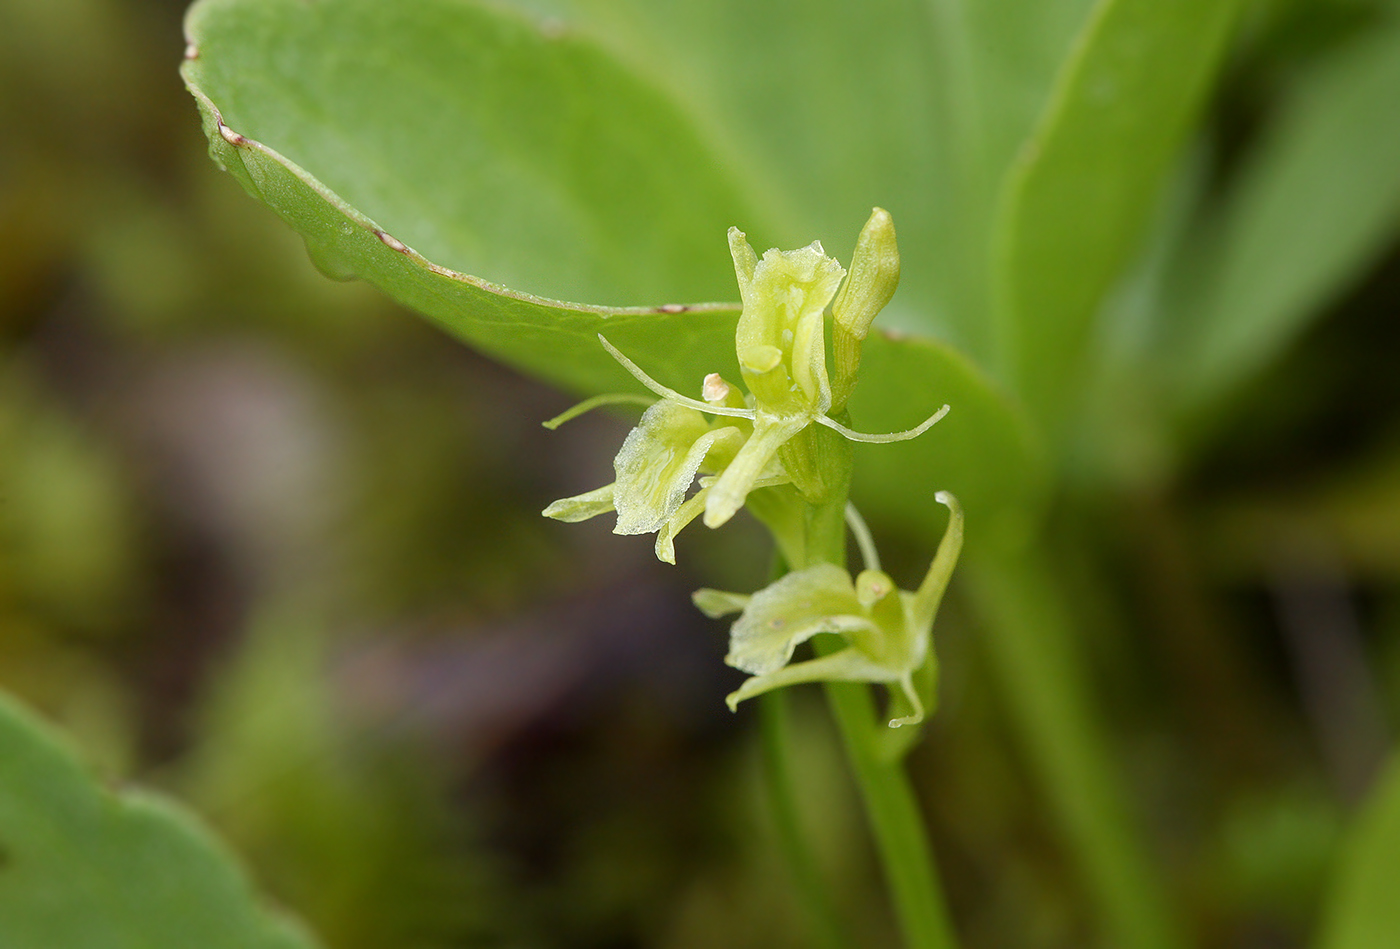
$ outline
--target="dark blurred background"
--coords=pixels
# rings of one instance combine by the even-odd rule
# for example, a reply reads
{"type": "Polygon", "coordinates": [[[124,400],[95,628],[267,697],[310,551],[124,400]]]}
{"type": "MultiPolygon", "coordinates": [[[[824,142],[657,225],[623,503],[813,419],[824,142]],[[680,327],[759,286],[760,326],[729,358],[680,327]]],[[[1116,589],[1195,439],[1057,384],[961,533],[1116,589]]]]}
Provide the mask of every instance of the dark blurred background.
{"type": "MultiPolygon", "coordinates": [[[[194,105],[179,84],[181,0],[0,0],[0,683],[62,722],[110,779],[158,785],[183,797],[227,834],[269,893],[308,919],[333,949],[470,946],[735,947],[809,944],[766,812],[753,708],[731,716],[721,701],[740,677],[722,665],[726,631],[689,607],[694,587],[752,589],[767,570],[767,544],[752,523],[685,535],[681,569],[656,563],[649,538],[616,538],[603,521],[563,526],[537,516],[548,501],[604,484],[627,421],[594,414],[549,434],[538,425],[571,401],[482,359],[364,285],[332,283],[311,268],[298,238],[208,161],[194,105]]],[[[1184,480],[1139,494],[1067,498],[1053,534],[1098,625],[1082,631],[1144,823],[1202,946],[1300,946],[1310,930],[1345,816],[1368,787],[1400,715],[1400,322],[1400,257],[1395,248],[1285,358],[1237,398],[1184,480]]],[[[1082,946],[1092,923],[1008,727],[955,591],[937,630],[944,671],[942,708],[910,765],[928,811],[956,920],[969,946],[1082,946]]],[[[794,693],[794,760],[815,848],[858,946],[892,945],[892,932],[857,804],[814,689],[794,693]]],[[[1238,57],[1214,118],[1224,155],[1247,136],[1295,57],[1354,24],[1297,2],[1238,57]]],[[[928,541],[873,524],[896,576],[910,585],[928,562],[928,541]]]]}

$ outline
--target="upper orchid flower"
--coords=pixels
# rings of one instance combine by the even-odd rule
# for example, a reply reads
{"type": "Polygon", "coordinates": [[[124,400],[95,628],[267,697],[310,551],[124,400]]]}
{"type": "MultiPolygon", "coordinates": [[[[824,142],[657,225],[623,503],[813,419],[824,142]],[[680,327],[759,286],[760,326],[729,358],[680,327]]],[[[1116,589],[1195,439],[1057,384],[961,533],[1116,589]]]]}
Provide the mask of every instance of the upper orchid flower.
{"type": "MultiPolygon", "coordinates": [[[[624,444],[615,461],[616,480],[611,486],[551,504],[544,515],[567,521],[582,520],[610,510],[618,511],[617,533],[658,532],[657,557],[673,563],[672,537],[703,509],[705,526],[717,527],[730,520],[755,488],[792,483],[805,497],[814,494],[821,481],[820,460],[804,433],[814,422],[854,441],[883,443],[918,437],[947,413],[946,405],[913,430],[881,435],[857,433],[831,417],[833,406],[841,412],[855,382],[860,346],[876,313],[887,303],[898,281],[898,254],[890,215],[877,207],[861,233],[849,277],[837,261],[825,255],[820,242],[792,251],[767,250],[759,259],[740,230],[731,227],[728,237],[743,304],[736,332],[736,354],[748,397],[713,373],[705,378],[700,401],[659,384],[600,335],[601,344],[624,368],[662,400],[651,406],[624,444]],[[834,387],[826,369],[825,311],[833,301],[837,379],[834,387]],[[696,475],[703,475],[700,491],[687,501],[686,496],[696,475]]],[[[559,418],[556,423],[603,402],[618,399],[594,399],[559,418]]]]}

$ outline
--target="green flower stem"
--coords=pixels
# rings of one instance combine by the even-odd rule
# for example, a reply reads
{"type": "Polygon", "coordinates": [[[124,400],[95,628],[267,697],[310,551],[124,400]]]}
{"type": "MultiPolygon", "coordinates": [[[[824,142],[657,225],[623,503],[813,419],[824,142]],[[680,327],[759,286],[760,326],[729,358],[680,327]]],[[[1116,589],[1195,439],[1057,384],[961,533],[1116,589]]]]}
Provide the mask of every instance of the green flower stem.
{"type": "MultiPolygon", "coordinates": [[[[923,817],[901,762],[882,755],[877,728],[888,727],[880,720],[868,685],[856,683],[825,683],[824,688],[863,801],[907,949],[951,949],[957,945],[948,916],[923,817]]],[[[845,566],[844,491],[839,501],[811,507],[807,517],[807,565],[823,561],[845,566]]],[[[819,655],[841,647],[818,636],[813,645],[819,655]]]]}
{"type": "Polygon", "coordinates": [[[991,659],[1031,761],[1051,801],[1067,843],[1084,876],[1084,884],[1098,908],[1106,944],[1127,949],[1171,949],[1184,944],[1169,915],[1160,881],[1156,879],[1133,824],[1121,778],[1105,736],[1099,727],[1073,646],[1074,620],[1044,549],[1031,547],[983,555],[968,565],[968,587],[988,628],[986,637],[991,659]]]}
{"type": "Polygon", "coordinates": [[[804,833],[796,804],[797,790],[793,781],[789,754],[787,693],[781,689],[759,696],[765,766],[765,789],[776,827],[778,842],[792,877],[814,946],[824,949],[846,949],[850,944],[828,888],[823,882],[804,833]]]}

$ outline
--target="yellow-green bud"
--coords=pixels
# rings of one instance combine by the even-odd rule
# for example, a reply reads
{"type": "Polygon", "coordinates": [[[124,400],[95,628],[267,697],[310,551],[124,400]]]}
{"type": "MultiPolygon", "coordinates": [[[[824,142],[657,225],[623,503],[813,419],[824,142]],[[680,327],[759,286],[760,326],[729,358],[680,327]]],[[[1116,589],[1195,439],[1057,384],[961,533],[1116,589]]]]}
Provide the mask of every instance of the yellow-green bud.
{"type": "Polygon", "coordinates": [[[832,305],[834,324],[833,339],[836,374],[833,386],[833,411],[840,411],[855,386],[860,357],[861,346],[875,317],[892,298],[899,283],[900,263],[895,230],[890,214],[877,206],[861,231],[854,251],[850,270],[832,305]]]}

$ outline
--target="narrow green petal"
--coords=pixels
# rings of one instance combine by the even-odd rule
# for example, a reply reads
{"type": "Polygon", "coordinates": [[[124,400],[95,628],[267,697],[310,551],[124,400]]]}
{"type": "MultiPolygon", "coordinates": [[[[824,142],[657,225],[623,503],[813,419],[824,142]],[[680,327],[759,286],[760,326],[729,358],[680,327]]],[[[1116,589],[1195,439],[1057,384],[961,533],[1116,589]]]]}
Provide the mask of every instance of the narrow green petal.
{"type": "Polygon", "coordinates": [[[964,533],[964,521],[962,509],[955,496],[946,491],[939,491],[935,497],[938,502],[948,507],[950,511],[950,519],[933,561],[914,598],[911,621],[915,629],[930,630],[961,551],[964,533]]]}
{"type": "Polygon", "coordinates": [[[679,532],[700,514],[704,507],[708,489],[704,489],[685,501],[669,519],[658,529],[655,550],[657,558],[663,562],[675,565],[674,538],[679,532]]]}
{"type": "Polygon", "coordinates": [[[726,697],[726,702],[733,711],[739,702],[777,688],[803,683],[825,681],[890,682],[899,677],[872,663],[855,649],[844,649],[826,656],[785,666],[773,672],[751,677],[742,684],[740,688],[726,697]]]}
{"type": "Polygon", "coordinates": [[[901,693],[911,709],[908,714],[893,718],[888,722],[890,728],[896,728],[906,725],[914,725],[923,721],[924,715],[924,706],[912,680],[912,673],[907,672],[896,680],[901,693]]]}
{"type": "Polygon", "coordinates": [[[853,503],[848,502],[845,511],[845,520],[852,534],[861,553],[865,568],[869,570],[880,570],[881,566],[878,554],[874,544],[873,537],[866,523],[853,503]]]}
{"type": "Polygon", "coordinates": [[[707,588],[703,588],[692,593],[692,599],[697,608],[707,616],[714,620],[736,612],[741,612],[749,603],[751,595],[734,593],[707,588]]]}
{"type": "Polygon", "coordinates": [[[614,510],[614,485],[610,484],[593,491],[577,496],[555,501],[542,512],[544,516],[570,523],[579,522],[614,510]]]}
{"type": "Polygon", "coordinates": [[[837,432],[849,440],[864,443],[882,444],[910,440],[922,434],[939,421],[950,411],[950,406],[946,404],[915,428],[899,432],[884,434],[861,433],[853,430],[839,423],[827,416],[817,415],[815,421],[837,432]]]}
{"type": "Polygon", "coordinates": [[[656,400],[650,397],[629,393],[600,395],[584,400],[557,416],[541,423],[546,429],[554,430],[563,424],[592,410],[606,405],[625,404],[638,404],[649,408],[656,400]]]}
{"type": "Polygon", "coordinates": [[[749,419],[753,418],[753,410],[734,408],[722,405],[714,405],[685,396],[675,390],[665,386],[655,380],[599,333],[598,338],[605,349],[625,370],[647,388],[665,400],[681,406],[685,406],[703,413],[749,419]]]}
{"type": "Polygon", "coordinates": [[[707,527],[714,528],[726,523],[742,506],[749,492],[754,489],[760,479],[766,479],[774,475],[772,468],[779,447],[808,424],[805,418],[774,418],[770,416],[761,416],[755,420],[753,433],[713,486],[707,500],[704,522],[707,527]]]}

